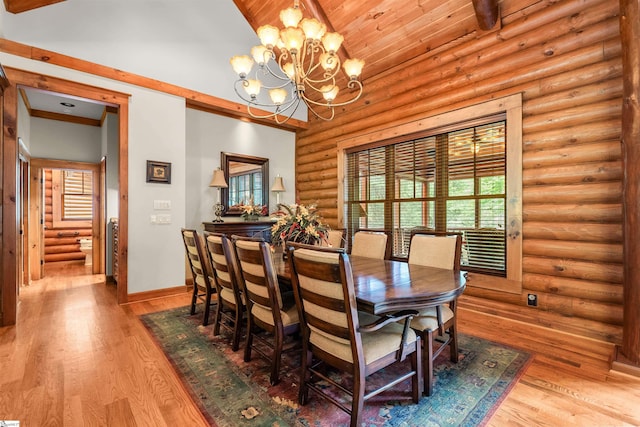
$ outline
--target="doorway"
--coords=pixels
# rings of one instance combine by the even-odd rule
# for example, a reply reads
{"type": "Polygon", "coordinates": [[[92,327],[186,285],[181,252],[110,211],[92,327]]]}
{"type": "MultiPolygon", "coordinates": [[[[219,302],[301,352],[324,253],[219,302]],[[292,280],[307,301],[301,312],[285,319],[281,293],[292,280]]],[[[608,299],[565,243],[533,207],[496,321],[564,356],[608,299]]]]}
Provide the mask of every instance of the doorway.
{"type": "Polygon", "coordinates": [[[18,158],[18,99],[20,86],[56,92],[109,104],[118,114],[117,132],[118,136],[117,150],[118,154],[117,183],[118,204],[117,216],[119,220],[119,250],[116,254],[118,269],[117,303],[127,303],[128,292],[127,287],[127,260],[126,253],[128,234],[128,183],[127,179],[128,167],[128,95],[118,92],[17,69],[5,66],[5,71],[10,83],[4,92],[2,113],[3,133],[3,148],[2,165],[4,178],[3,187],[5,195],[2,207],[3,232],[2,239],[2,265],[1,276],[2,316],[0,326],[16,324],[20,267],[23,260],[19,253],[19,235],[20,195],[15,193],[21,176],[18,158]]]}

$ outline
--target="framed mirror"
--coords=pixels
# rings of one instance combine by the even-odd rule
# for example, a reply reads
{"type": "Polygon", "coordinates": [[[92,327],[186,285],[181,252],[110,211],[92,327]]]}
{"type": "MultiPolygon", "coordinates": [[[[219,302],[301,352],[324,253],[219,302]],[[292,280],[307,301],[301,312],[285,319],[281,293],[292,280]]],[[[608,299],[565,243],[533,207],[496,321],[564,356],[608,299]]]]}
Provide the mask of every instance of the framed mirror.
{"type": "Polygon", "coordinates": [[[269,179],[268,175],[269,165],[267,158],[222,152],[221,155],[221,167],[229,188],[221,188],[221,202],[225,209],[225,215],[239,215],[243,212],[239,206],[253,203],[255,205],[269,205],[269,194],[268,187],[269,179]]]}

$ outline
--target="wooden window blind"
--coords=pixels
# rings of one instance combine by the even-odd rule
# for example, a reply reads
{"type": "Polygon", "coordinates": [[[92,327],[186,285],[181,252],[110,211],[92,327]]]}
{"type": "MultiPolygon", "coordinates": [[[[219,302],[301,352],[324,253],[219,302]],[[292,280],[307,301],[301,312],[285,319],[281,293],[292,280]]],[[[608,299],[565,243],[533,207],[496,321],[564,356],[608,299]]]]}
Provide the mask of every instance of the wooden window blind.
{"type": "Polygon", "coordinates": [[[506,247],[505,234],[506,212],[506,121],[503,113],[446,128],[438,129],[415,136],[406,141],[392,141],[386,145],[378,144],[367,147],[357,147],[346,151],[345,222],[350,233],[359,228],[383,229],[393,235],[393,256],[400,259],[407,256],[411,231],[417,227],[440,231],[455,231],[463,233],[463,249],[462,263],[466,270],[506,276],[506,247]]]}
{"type": "Polygon", "coordinates": [[[91,220],[92,216],[92,192],[93,188],[92,175],[92,171],[63,170],[62,173],[62,220],[91,220]]]}

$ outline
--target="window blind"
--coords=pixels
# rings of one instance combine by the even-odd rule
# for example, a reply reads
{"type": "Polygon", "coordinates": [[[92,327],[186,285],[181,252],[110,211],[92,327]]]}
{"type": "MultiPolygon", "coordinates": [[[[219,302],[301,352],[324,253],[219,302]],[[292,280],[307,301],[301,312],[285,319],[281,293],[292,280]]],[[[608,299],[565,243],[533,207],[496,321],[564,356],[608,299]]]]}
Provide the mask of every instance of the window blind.
{"type": "Polygon", "coordinates": [[[506,126],[504,115],[495,115],[451,128],[436,130],[406,141],[394,141],[386,145],[377,144],[366,148],[357,148],[347,152],[345,190],[345,221],[349,234],[359,228],[383,229],[393,235],[393,256],[398,258],[407,257],[411,232],[416,227],[440,231],[454,231],[463,233],[462,265],[468,270],[505,275],[506,261],[505,227],[506,211],[506,126]]]}
{"type": "Polygon", "coordinates": [[[63,211],[62,216],[63,220],[87,220],[92,218],[92,193],[93,189],[92,172],[68,170],[63,170],[63,184],[62,201],[63,211]]]}

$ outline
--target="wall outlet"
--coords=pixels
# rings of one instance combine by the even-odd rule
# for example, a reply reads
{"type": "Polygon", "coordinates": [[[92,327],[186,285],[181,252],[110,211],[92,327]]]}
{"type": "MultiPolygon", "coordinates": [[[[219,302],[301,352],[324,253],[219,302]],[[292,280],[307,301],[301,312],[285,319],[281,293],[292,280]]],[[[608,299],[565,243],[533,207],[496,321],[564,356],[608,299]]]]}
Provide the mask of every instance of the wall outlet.
{"type": "Polygon", "coordinates": [[[530,306],[537,306],[538,304],[538,299],[536,294],[528,294],[527,301],[527,305],[530,306]]]}

